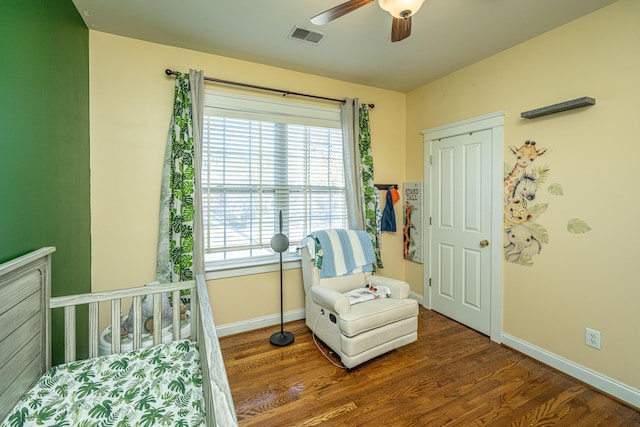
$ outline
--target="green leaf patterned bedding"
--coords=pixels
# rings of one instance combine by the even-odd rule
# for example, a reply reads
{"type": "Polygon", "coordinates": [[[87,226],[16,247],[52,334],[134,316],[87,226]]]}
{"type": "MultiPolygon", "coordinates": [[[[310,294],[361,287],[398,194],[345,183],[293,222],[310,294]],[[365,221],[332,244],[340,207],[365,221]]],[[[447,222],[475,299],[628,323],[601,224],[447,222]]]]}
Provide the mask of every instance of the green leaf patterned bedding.
{"type": "Polygon", "coordinates": [[[23,396],[3,422],[0,427],[32,426],[188,426],[205,425],[205,413],[199,355],[196,344],[188,340],[181,340],[149,348],[56,366],[43,375],[37,384],[23,396]]]}

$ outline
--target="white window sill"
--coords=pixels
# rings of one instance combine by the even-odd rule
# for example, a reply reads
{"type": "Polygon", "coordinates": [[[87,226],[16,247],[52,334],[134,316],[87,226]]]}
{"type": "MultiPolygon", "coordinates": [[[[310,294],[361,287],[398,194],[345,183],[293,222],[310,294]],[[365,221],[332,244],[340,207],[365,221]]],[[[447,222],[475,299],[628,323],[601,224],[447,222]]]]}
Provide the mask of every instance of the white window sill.
{"type": "MultiPolygon", "coordinates": [[[[207,264],[205,278],[208,280],[235,277],[249,275],[279,271],[280,267],[279,262],[265,261],[261,263],[257,263],[255,262],[247,262],[224,266],[207,264]]],[[[299,257],[296,257],[283,261],[283,270],[301,268],[301,262],[299,257]]]]}

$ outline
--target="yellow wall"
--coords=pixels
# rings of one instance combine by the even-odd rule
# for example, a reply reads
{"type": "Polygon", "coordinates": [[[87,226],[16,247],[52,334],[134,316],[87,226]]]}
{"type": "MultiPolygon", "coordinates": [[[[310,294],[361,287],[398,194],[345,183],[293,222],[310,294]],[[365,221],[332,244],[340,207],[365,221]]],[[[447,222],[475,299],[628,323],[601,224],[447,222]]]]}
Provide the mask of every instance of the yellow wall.
{"type": "MultiPolygon", "coordinates": [[[[503,332],[633,387],[640,388],[640,309],[640,282],[637,278],[637,213],[640,206],[637,195],[637,160],[640,156],[640,137],[637,129],[640,93],[640,1],[622,0],[612,5],[411,92],[407,97],[407,180],[422,177],[423,163],[415,154],[423,151],[420,131],[505,109],[505,145],[520,145],[528,138],[553,151],[537,160],[551,169],[550,177],[538,194],[539,202],[549,203],[549,209],[537,220],[549,230],[550,240],[530,267],[503,262],[503,332]],[[530,120],[520,119],[520,112],[584,96],[594,97],[598,103],[594,106],[530,120]],[[584,344],[585,326],[602,332],[602,350],[591,349],[584,344]],[[570,234],[566,227],[569,218],[581,218],[593,228],[586,234],[570,234]],[[545,188],[552,183],[560,183],[565,195],[553,196],[545,188]]],[[[421,266],[412,265],[405,276],[415,283],[423,273],[421,266]]],[[[513,163],[513,156],[505,150],[505,162],[513,163]]]]}
{"type": "MultiPolygon", "coordinates": [[[[538,192],[540,201],[549,203],[549,210],[538,220],[549,230],[550,240],[531,267],[503,263],[503,332],[631,386],[640,389],[640,327],[640,284],[635,277],[637,192],[634,188],[635,162],[640,153],[638,132],[634,129],[640,95],[640,25],[640,1],[622,0],[608,7],[418,89],[407,95],[262,65],[90,31],[92,282],[94,291],[137,285],[154,279],[158,200],[161,170],[173,94],[173,79],[163,76],[165,67],[183,71],[195,67],[214,77],[334,97],[356,97],[377,104],[371,115],[376,181],[385,183],[423,180],[423,144],[419,131],[500,110],[505,110],[505,145],[520,145],[527,138],[553,150],[540,161],[552,168],[548,183],[561,183],[565,195],[553,196],[543,189],[538,192]],[[596,97],[596,106],[531,120],[521,120],[519,112],[583,96],[596,97]],[[601,330],[603,348],[599,351],[584,346],[584,327],[601,330]],[[566,232],[568,218],[582,218],[593,228],[589,233],[577,235],[566,232]]],[[[279,313],[278,272],[209,281],[210,295],[218,326],[279,313]]],[[[383,235],[384,275],[407,280],[415,293],[423,293],[423,265],[401,259],[402,233],[383,235]]],[[[303,308],[303,294],[299,270],[285,271],[285,312],[303,308]]],[[[396,204],[396,216],[400,222],[402,201],[396,204]]],[[[508,150],[504,160],[512,162],[508,150]]]]}
{"type": "MultiPolygon", "coordinates": [[[[154,280],[161,170],[173,100],[174,79],[164,75],[165,68],[187,72],[191,68],[204,70],[207,76],[336,98],[355,97],[366,103],[376,103],[370,114],[375,176],[377,182],[401,184],[404,180],[405,103],[405,94],[349,83],[188,50],[90,31],[91,190],[92,236],[92,282],[94,291],[120,288],[138,285],[154,280]]],[[[280,311],[279,288],[279,272],[208,281],[211,300],[218,326],[276,314],[280,311]]],[[[402,232],[383,234],[382,258],[385,264],[384,275],[403,279],[402,232]]],[[[304,308],[304,300],[300,269],[285,271],[284,311],[304,308]]],[[[401,218],[401,200],[395,206],[398,222],[401,218]]],[[[230,90],[224,87],[205,84],[205,89],[230,90]]]]}

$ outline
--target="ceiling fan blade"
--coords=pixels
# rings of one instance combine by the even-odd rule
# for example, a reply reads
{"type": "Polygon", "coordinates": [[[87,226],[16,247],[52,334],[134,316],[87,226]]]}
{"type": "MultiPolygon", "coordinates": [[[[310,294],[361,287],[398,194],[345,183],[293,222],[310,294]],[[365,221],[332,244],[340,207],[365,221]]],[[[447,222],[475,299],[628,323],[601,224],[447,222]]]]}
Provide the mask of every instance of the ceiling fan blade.
{"type": "Polygon", "coordinates": [[[311,22],[316,25],[323,25],[342,16],[355,10],[365,5],[374,1],[375,0],[351,0],[334,7],[311,18],[311,22]]]}
{"type": "Polygon", "coordinates": [[[410,36],[411,32],[411,22],[412,17],[410,16],[406,18],[398,18],[394,17],[392,24],[391,41],[394,42],[400,41],[410,36]]]}

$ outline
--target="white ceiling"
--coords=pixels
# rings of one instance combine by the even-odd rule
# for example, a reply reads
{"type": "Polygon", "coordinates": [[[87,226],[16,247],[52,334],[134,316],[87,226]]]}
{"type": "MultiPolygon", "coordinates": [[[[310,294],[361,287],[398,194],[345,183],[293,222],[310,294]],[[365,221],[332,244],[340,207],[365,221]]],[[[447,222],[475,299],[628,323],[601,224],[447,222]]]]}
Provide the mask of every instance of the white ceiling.
{"type": "Polygon", "coordinates": [[[309,18],[346,0],[72,0],[88,27],[93,30],[265,64],[396,91],[407,92],[436,79],[612,3],[617,0],[427,0],[413,19],[412,35],[403,41],[392,43],[390,37],[392,17],[374,2],[323,26],[314,26],[309,18]],[[318,46],[288,37],[295,25],[327,35],[318,46]]]}

